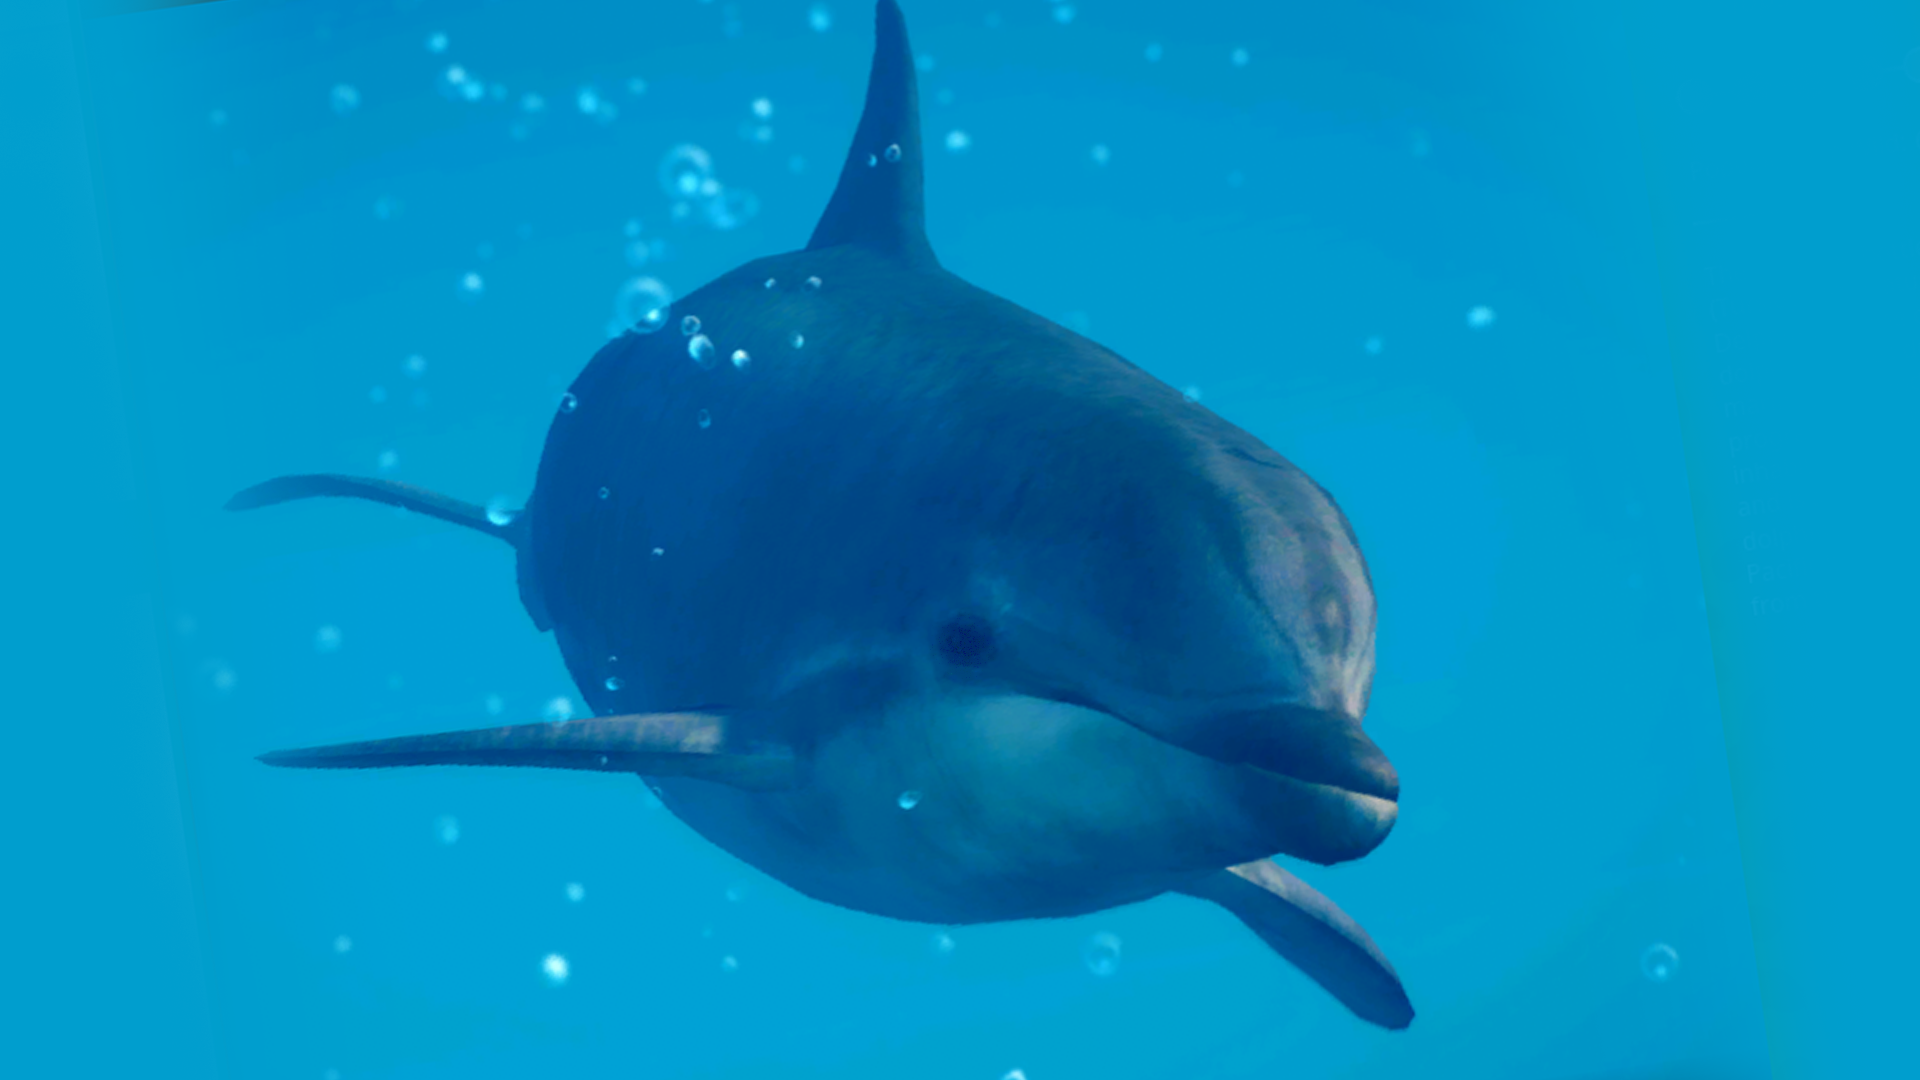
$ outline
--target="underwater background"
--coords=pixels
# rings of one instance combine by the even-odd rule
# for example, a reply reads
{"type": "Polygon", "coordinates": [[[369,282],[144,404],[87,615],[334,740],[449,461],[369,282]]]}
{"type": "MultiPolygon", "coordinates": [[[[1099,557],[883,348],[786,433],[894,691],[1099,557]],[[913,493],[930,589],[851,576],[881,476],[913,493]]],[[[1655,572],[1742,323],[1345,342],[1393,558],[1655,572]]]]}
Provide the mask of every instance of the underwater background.
{"type": "Polygon", "coordinates": [[[83,35],[100,210],[151,518],[184,819],[221,1071],[235,1077],[1089,1078],[1207,1077],[1744,1078],[1767,1074],[1760,1001],[1637,138],[1616,105],[1629,92],[1600,25],[1407,4],[903,2],[920,76],[930,240],[947,269],[1115,350],[1262,439],[1326,486],[1354,523],[1380,598],[1379,664],[1368,724],[1405,784],[1396,834],[1364,861],[1330,869],[1288,864],[1363,924],[1398,969],[1420,1015],[1403,1034],[1366,1027],[1221,911],[1175,896],[1078,920],[951,928],[887,922],[802,898],[693,836],[630,778],[512,770],[277,772],[252,760],[267,749],[561,717],[582,708],[553,647],[519,608],[509,549],[476,534],[366,504],[315,502],[236,516],[219,508],[240,487],[291,471],[376,474],[511,510],[527,495],[554,406],[636,288],[682,295],[749,258],[802,247],[831,189],[859,113],[872,46],[872,5],[850,1],[222,2],[87,22],[83,35]]]}

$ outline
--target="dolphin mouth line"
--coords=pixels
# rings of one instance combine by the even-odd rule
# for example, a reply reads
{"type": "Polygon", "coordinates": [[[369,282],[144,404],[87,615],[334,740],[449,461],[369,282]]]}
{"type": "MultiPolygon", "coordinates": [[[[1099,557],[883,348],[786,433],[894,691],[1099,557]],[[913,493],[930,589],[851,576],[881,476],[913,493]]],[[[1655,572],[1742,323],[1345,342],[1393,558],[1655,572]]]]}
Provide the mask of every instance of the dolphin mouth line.
{"type": "Polygon", "coordinates": [[[1363,732],[1359,719],[1343,712],[1290,704],[1279,704],[1253,709],[1235,709],[1212,718],[1203,732],[1184,740],[1169,738],[1150,723],[1134,721],[1116,710],[1092,706],[1140,729],[1161,741],[1221,762],[1363,800],[1397,804],[1400,792],[1398,774],[1382,750],[1363,732]]]}
{"type": "Polygon", "coordinates": [[[1397,806],[1399,793],[1396,785],[1373,783],[1357,786],[1333,783],[1292,772],[1256,765],[1246,765],[1255,771],[1330,792],[1363,803],[1379,802],[1397,806]]]}

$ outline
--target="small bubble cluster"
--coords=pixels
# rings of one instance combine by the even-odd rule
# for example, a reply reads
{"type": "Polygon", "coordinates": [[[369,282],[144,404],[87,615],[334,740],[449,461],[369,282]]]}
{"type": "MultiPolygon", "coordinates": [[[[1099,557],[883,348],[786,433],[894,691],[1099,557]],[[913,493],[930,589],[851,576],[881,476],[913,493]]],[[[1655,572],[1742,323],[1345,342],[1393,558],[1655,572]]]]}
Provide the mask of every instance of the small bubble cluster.
{"type": "Polygon", "coordinates": [[[659,168],[659,180],[669,197],[675,199],[671,213],[676,220],[687,220],[699,215],[711,226],[722,231],[737,228],[758,214],[759,199],[748,191],[727,186],[715,177],[711,154],[695,144],[682,144],[672,148],[663,158],[659,168]]]}

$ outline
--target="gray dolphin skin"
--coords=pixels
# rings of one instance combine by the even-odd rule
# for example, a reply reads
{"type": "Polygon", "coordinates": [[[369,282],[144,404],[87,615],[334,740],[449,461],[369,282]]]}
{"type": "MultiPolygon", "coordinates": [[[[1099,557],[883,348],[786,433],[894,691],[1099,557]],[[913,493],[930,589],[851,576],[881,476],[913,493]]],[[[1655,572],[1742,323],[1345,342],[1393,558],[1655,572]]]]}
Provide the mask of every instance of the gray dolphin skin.
{"type": "Polygon", "coordinates": [[[1398,775],[1361,727],[1374,672],[1375,598],[1355,536],[1329,494],[1267,446],[1098,344],[960,280],[940,267],[924,233],[922,147],[913,61],[900,8],[881,0],[866,107],[832,199],[805,249],[748,263],[674,303],[669,326],[631,330],[602,347],[558,404],[528,506],[502,525],[477,506],[392,482],[331,475],[282,477],[240,493],[227,505],[244,510],[311,496],[350,496],[404,507],[501,538],[515,549],[520,598],[538,629],[552,632],[592,718],[275,752],[263,762],[308,769],[470,764],[639,774],[681,821],[718,846],[810,898],[895,919],[947,925],[1083,915],[1175,892],[1222,907],[1366,1022],[1403,1030],[1414,1014],[1397,974],[1366,933],[1326,898],[1270,860],[1280,854],[1326,866],[1363,857],[1383,841],[1397,819],[1398,775]]]}

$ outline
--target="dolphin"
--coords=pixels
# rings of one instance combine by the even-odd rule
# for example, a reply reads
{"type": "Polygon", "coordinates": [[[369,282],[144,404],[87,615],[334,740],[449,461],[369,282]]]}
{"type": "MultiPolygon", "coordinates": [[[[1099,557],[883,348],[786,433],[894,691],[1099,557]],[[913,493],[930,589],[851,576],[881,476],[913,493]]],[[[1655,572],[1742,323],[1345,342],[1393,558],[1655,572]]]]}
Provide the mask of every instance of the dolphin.
{"type": "Polygon", "coordinates": [[[305,769],[487,764],[638,774],[693,831],[756,868],[816,900],[893,919],[948,925],[1076,916],[1176,893],[1221,906],[1364,1021],[1398,1031],[1414,1014],[1396,971],[1368,935],[1333,903],[1272,860],[1280,854],[1327,866],[1365,856],[1396,822],[1399,777],[1362,728],[1375,664],[1376,599],[1354,532],[1328,492],[1270,448],[1099,344],[965,282],[940,267],[924,231],[923,157],[913,56],[895,0],[882,0],[865,107],[834,192],[805,249],[743,264],[605,344],[558,403],[527,505],[512,516],[395,482],[335,475],[282,476],[235,495],[230,510],[323,495],[373,499],[479,531],[512,545],[521,602],[539,630],[552,633],[592,717],[272,752],[262,762],[305,769]]]}

